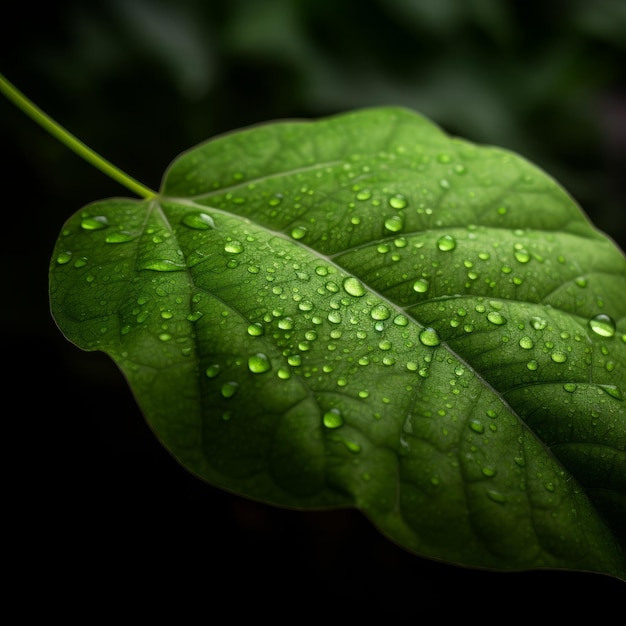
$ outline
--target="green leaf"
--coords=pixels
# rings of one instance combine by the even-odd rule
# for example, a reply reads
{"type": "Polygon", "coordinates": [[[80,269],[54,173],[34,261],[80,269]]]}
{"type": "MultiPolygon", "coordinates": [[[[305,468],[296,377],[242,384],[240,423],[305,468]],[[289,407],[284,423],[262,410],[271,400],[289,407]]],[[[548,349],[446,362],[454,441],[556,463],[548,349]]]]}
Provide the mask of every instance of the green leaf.
{"type": "Polygon", "coordinates": [[[550,568],[595,571],[625,579],[626,511],[626,258],[613,242],[595,229],[569,195],[547,175],[514,153],[451,138],[418,114],[401,108],[374,108],[314,121],[287,121],[262,125],[219,137],[179,156],[167,170],[159,196],[150,200],[110,199],[88,205],[66,223],[57,243],[50,268],[51,308],[61,331],[81,349],[108,352],[124,373],[146,418],[159,439],[188,470],[212,484],[247,497],[290,508],[357,507],[389,538],[417,554],[461,565],[507,570],[550,568]]]}

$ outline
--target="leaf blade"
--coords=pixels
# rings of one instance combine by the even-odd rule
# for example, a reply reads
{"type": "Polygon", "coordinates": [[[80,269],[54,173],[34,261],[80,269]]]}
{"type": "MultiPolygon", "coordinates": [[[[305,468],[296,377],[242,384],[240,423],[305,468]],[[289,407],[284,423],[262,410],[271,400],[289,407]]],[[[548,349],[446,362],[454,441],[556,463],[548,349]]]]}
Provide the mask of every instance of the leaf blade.
{"type": "MultiPolygon", "coordinates": [[[[137,370],[137,355],[115,328],[109,341],[76,342],[83,348],[107,350],[124,371],[149,422],[165,444],[186,467],[204,479],[247,496],[293,507],[358,506],[387,535],[418,553],[468,565],[506,569],[549,567],[588,569],[624,576],[620,540],[580,487],[578,475],[587,458],[566,445],[559,458],[535,432],[554,438],[553,430],[527,426],[548,402],[540,423],[550,424],[572,383],[582,399],[574,408],[578,424],[585,408],[596,402],[605,439],[587,434],[583,449],[604,445],[615,452],[590,489],[609,486],[618,499],[625,493],[619,478],[610,484],[606,467],[624,462],[624,402],[606,393],[616,379],[607,364],[625,365],[623,334],[626,312],[615,285],[626,286],[623,254],[594,229],[560,186],[514,154],[449,138],[423,118],[403,109],[374,109],[314,122],[290,122],[261,126],[213,140],[182,155],[167,170],[160,195],[149,214],[134,247],[136,279],[125,296],[138,323],[142,297],[154,302],[138,338],[153,341],[146,354],[158,355],[161,342],[190,358],[171,354],[137,370]],[[599,337],[580,322],[597,315],[599,294],[621,330],[610,337],[599,337]],[[174,389],[179,401],[167,400],[174,389]]],[[[56,318],[61,319],[69,307],[59,296],[62,280],[51,291],[56,318]]],[[[133,224],[144,220],[146,203],[124,207],[133,224]]],[[[98,319],[116,314],[109,307],[98,319]]]]}

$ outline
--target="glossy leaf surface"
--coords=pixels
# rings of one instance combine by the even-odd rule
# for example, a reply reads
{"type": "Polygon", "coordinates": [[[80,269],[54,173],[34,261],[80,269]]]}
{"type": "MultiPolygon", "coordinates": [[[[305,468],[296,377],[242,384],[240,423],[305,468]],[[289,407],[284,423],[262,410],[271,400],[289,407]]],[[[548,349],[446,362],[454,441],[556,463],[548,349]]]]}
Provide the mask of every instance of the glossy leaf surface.
{"type": "Polygon", "coordinates": [[[62,332],[81,349],[106,351],[123,371],[146,418],[160,440],[187,469],[208,482],[250,498],[289,507],[358,507],[390,539],[421,555],[458,564],[506,570],[557,568],[597,571],[625,579],[626,475],[626,259],[614,243],[593,227],[569,195],[547,175],[515,154],[449,137],[423,117],[402,108],[365,109],[317,121],[283,121],[220,136],[179,156],[166,172],[159,197],[152,200],[109,199],[88,205],[65,224],[51,261],[50,286],[52,312],[62,332]]]}

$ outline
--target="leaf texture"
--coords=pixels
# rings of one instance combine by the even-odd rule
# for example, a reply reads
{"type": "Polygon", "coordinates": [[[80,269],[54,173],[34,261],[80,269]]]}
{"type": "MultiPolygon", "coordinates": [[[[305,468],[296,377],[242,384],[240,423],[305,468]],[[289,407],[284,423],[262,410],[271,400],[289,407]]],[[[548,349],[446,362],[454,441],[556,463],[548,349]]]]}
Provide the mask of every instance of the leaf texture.
{"type": "Polygon", "coordinates": [[[358,507],[389,538],[417,554],[461,565],[506,570],[550,568],[595,571],[625,579],[626,513],[626,258],[613,242],[596,230],[566,191],[536,166],[508,151],[453,138],[412,110],[386,107],[360,110],[315,121],[279,121],[220,136],[177,157],[166,172],[159,197],[148,202],[117,198],[91,203],[67,222],[58,240],[50,268],[51,310],[62,332],[81,349],[106,351],[121,368],[150,426],[172,454],[197,477],[243,496],[294,508],[358,507]]]}

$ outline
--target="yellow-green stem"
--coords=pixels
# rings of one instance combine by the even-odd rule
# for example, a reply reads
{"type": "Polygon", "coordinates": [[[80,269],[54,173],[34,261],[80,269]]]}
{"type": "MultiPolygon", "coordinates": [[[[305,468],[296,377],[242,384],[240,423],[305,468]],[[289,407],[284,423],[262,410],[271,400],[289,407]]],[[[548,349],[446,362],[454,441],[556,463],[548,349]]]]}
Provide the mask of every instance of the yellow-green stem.
{"type": "Polygon", "coordinates": [[[61,126],[32,102],[0,73],[0,91],[19,108],[52,135],[86,161],[114,180],[120,183],[131,191],[146,199],[156,196],[156,192],[143,185],[122,171],[95,152],[61,126]]]}

